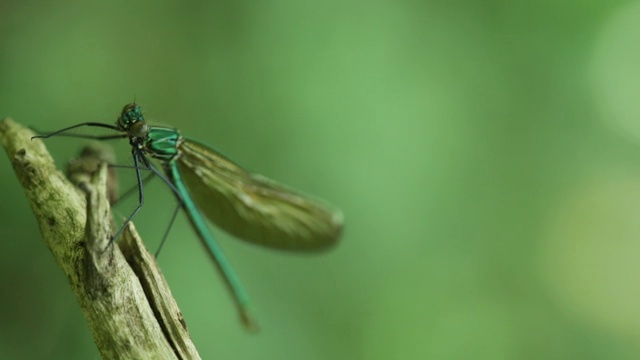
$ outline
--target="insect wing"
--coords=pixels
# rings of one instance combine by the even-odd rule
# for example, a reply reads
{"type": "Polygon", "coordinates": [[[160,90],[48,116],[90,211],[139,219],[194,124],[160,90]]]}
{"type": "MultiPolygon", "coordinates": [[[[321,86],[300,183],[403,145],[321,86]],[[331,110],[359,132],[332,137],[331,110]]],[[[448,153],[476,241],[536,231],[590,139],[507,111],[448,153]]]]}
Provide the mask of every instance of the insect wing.
{"type": "Polygon", "coordinates": [[[311,251],[326,248],[336,243],[341,233],[343,224],[342,214],[328,205],[297,193],[262,176],[250,173],[225,157],[204,145],[191,140],[184,139],[178,147],[179,156],[176,161],[183,180],[198,208],[213,222],[219,227],[237,238],[272,248],[297,251],[311,251]]]}

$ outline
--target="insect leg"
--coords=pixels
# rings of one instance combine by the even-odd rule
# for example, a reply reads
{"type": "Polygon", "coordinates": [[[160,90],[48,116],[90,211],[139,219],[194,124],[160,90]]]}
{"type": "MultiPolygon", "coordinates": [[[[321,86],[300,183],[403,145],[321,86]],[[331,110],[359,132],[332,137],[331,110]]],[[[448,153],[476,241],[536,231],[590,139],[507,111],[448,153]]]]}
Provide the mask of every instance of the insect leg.
{"type": "Polygon", "coordinates": [[[134,147],[132,150],[132,152],[138,185],[137,185],[139,196],[139,202],[137,206],[131,214],[125,221],[121,227],[111,239],[107,247],[113,243],[120,235],[124,229],[140,210],[144,203],[144,194],[142,178],[141,173],[141,168],[139,165],[139,158],[141,157],[146,160],[143,154],[138,153],[134,147]]]}
{"type": "MultiPolygon", "coordinates": [[[[115,139],[120,138],[124,138],[128,136],[126,133],[124,133],[114,125],[107,124],[95,122],[85,122],[61,129],[47,134],[37,135],[32,137],[31,139],[40,138],[45,139],[50,137],[59,135],[61,136],[78,137],[90,139],[103,140],[115,139]],[[116,135],[98,136],[85,135],[73,134],[63,134],[66,132],[73,129],[86,126],[87,127],[100,127],[110,129],[121,133],[116,135]]],[[[42,132],[32,129],[40,134],[42,132]]]]}
{"type": "Polygon", "coordinates": [[[178,203],[173,213],[168,226],[163,237],[159,246],[155,254],[155,257],[158,258],[159,254],[165,243],[168,237],[168,235],[171,229],[179,211],[182,207],[182,203],[178,203]]]}

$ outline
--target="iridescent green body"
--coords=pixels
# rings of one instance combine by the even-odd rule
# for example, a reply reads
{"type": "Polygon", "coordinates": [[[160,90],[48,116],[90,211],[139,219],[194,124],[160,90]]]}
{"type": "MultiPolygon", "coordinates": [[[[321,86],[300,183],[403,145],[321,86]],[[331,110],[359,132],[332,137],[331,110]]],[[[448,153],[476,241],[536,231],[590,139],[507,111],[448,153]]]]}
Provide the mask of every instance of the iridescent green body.
{"type": "Polygon", "coordinates": [[[212,235],[201,213],[226,232],[242,240],[272,248],[297,251],[313,251],[327,248],[336,243],[341,233],[343,224],[342,213],[321,202],[299,194],[262,176],[249,173],[233,162],[207,146],[183,137],[174,128],[147,126],[138,104],[128,104],[124,108],[116,126],[119,130],[127,133],[131,144],[134,148],[134,155],[148,155],[160,161],[167,177],[174,187],[190,222],[222,275],[239,309],[241,316],[246,324],[251,324],[248,299],[238,279],[212,235]]]}

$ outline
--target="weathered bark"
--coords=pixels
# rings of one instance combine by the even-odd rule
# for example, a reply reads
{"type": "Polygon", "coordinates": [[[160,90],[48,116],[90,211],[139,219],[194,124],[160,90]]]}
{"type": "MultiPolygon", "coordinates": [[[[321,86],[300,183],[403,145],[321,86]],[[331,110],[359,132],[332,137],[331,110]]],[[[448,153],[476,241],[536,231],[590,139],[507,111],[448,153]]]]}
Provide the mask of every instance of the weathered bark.
{"type": "MultiPolygon", "coordinates": [[[[31,139],[33,132],[8,118],[0,121],[0,140],[6,151],[17,176],[25,191],[45,242],[67,277],[92,332],[97,346],[104,359],[200,359],[199,355],[188,334],[185,323],[168,287],[153,258],[146,250],[132,224],[126,228],[117,247],[109,242],[113,233],[110,207],[107,198],[107,167],[105,163],[84,167],[83,163],[73,164],[73,178],[76,186],[57,170],[42,141],[38,139],[31,139]]],[[[94,161],[82,158],[76,161],[94,161]]]]}

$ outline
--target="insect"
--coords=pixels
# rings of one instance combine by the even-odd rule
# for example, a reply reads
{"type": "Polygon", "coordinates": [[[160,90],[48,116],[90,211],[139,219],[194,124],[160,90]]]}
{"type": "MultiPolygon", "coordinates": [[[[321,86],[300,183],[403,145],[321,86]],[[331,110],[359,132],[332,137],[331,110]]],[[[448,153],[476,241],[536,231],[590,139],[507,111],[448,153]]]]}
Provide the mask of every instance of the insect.
{"type": "Polygon", "coordinates": [[[205,216],[221,229],[239,239],[275,249],[295,251],[316,251],[331,247],[339,240],[343,226],[343,217],[340,211],[322,202],[300,194],[260,175],[250,173],[229,159],[207,146],[183,136],[174,128],[148,125],[138,104],[131,103],[125,105],[115,125],[95,122],[85,122],[33,138],[46,138],[58,135],[65,135],[100,140],[128,138],[136,172],[139,201],[136,208],[112,238],[116,239],[124,228],[140,210],[144,201],[142,170],[149,170],[168,184],[202,243],[216,266],[233,298],[243,323],[249,328],[256,327],[250,312],[248,296],[220,247],[214,239],[205,221],[205,216]],[[116,134],[101,136],[69,135],[64,132],[81,127],[99,127],[114,130],[116,134]],[[162,170],[158,169],[149,158],[153,158],[159,163],[162,170]]]}

